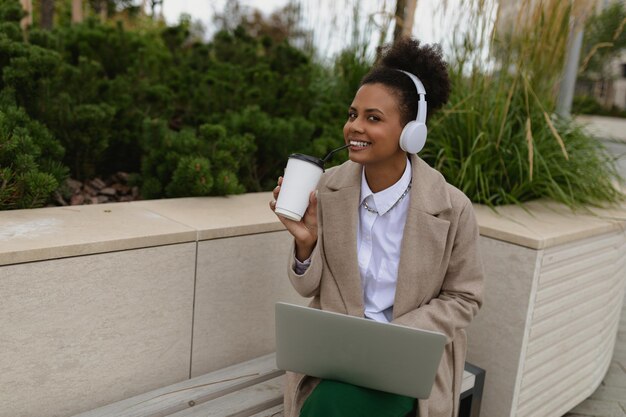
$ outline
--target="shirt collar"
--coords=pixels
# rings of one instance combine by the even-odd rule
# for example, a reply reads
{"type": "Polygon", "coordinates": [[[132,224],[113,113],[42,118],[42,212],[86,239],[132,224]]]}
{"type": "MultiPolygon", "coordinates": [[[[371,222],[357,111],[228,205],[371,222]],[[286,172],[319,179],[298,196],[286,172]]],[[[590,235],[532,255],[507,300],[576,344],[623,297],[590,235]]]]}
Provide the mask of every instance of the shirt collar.
{"type": "Polygon", "coordinates": [[[395,184],[377,193],[373,193],[368,184],[365,175],[364,167],[362,170],[361,179],[361,195],[360,204],[361,206],[366,199],[369,207],[377,211],[380,216],[384,215],[387,212],[395,205],[410,184],[411,178],[411,162],[407,157],[407,163],[403,175],[395,184]]]}

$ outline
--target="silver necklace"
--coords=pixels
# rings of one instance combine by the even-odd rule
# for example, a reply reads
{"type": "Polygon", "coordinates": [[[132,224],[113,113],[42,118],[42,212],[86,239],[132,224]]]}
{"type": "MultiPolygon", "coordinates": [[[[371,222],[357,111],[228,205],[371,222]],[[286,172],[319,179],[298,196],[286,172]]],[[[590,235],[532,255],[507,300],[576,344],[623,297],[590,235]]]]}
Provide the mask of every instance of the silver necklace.
{"type": "MultiPolygon", "coordinates": [[[[412,179],[411,179],[407,187],[403,193],[394,204],[390,207],[388,211],[394,208],[408,193],[411,188],[412,184],[412,179]]],[[[363,206],[367,211],[378,215],[379,213],[377,210],[370,208],[367,204],[365,200],[364,200],[362,204],[363,206]]]]}

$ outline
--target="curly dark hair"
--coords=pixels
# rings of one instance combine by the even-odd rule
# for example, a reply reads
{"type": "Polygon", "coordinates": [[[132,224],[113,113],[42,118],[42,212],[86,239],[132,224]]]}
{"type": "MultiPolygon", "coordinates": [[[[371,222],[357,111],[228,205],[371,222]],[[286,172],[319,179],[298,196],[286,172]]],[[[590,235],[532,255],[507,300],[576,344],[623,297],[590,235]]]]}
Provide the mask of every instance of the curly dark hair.
{"type": "Polygon", "coordinates": [[[429,45],[427,44],[421,45],[419,41],[405,36],[392,44],[382,48],[379,60],[369,73],[365,75],[361,81],[361,85],[379,83],[388,87],[392,93],[397,97],[400,104],[403,125],[416,118],[418,103],[418,95],[414,83],[406,74],[401,73],[398,69],[412,73],[418,77],[426,89],[427,112],[427,119],[431,116],[447,102],[450,91],[450,83],[447,68],[440,45],[436,44],[429,45]]]}

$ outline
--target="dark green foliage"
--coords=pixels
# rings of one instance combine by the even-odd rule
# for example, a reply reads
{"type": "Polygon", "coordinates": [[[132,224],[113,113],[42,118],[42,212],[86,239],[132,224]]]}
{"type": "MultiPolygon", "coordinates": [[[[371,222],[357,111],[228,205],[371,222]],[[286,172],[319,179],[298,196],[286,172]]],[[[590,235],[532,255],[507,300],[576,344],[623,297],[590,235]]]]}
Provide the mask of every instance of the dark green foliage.
{"type": "Polygon", "coordinates": [[[172,176],[172,181],[166,186],[166,196],[171,197],[200,196],[210,195],[213,184],[213,177],[211,173],[209,160],[204,157],[198,157],[186,156],[179,159],[175,170],[172,176]]]}
{"type": "MultiPolygon", "coordinates": [[[[277,41],[269,37],[254,38],[240,27],[231,32],[220,31],[209,44],[193,38],[190,20],[184,18],[177,26],[139,31],[127,31],[120,25],[103,25],[93,18],[76,25],[58,25],[51,31],[31,29],[26,40],[18,26],[20,6],[18,0],[0,0],[5,20],[0,27],[0,90],[34,119],[43,123],[66,150],[62,163],[70,168],[72,177],[85,179],[98,175],[105,176],[119,170],[142,173],[138,178],[144,196],[150,198],[187,195],[214,195],[271,189],[284,168],[288,155],[294,151],[322,155],[342,143],[341,127],[351,97],[348,93],[367,68],[365,63],[356,71],[351,71],[349,53],[333,71],[312,63],[310,57],[283,40],[277,41]],[[143,120],[156,120],[156,128],[143,120]],[[344,77],[350,77],[350,86],[345,86],[344,77]],[[331,81],[335,71],[342,74],[331,81]]],[[[331,163],[339,163],[346,157],[339,154],[331,163]]]]}
{"type": "Polygon", "coordinates": [[[595,98],[588,96],[581,95],[574,97],[572,107],[572,114],[579,114],[601,115],[605,116],[626,118],[626,111],[614,106],[611,108],[607,108],[601,105],[595,98]]]}
{"type": "Polygon", "coordinates": [[[256,156],[255,166],[251,173],[251,177],[245,178],[245,185],[250,190],[259,191],[270,188],[282,170],[290,153],[297,152],[308,152],[315,128],[314,124],[299,116],[288,118],[273,117],[267,113],[260,110],[259,106],[253,106],[244,109],[240,112],[233,112],[227,115],[225,124],[230,131],[240,134],[247,134],[254,139],[257,151],[256,156]]]}
{"type": "MultiPolygon", "coordinates": [[[[0,0],[0,14],[4,19],[0,28],[0,90],[32,118],[41,122],[67,151],[62,162],[70,168],[72,177],[85,179],[98,175],[105,176],[119,170],[142,173],[137,178],[143,197],[152,198],[191,195],[218,195],[271,189],[282,173],[289,153],[302,152],[321,156],[343,143],[341,130],[347,108],[360,79],[370,66],[348,53],[343,54],[334,67],[327,69],[312,62],[310,56],[290,45],[284,37],[250,36],[241,26],[231,31],[220,31],[209,44],[195,39],[189,18],[170,28],[127,31],[120,25],[104,25],[93,19],[74,25],[58,25],[51,31],[31,29],[26,40],[17,25],[21,9],[17,0],[0,0]]],[[[345,154],[335,156],[329,165],[339,163],[347,158],[345,154]]]]}
{"type": "Polygon", "coordinates": [[[168,129],[163,120],[145,121],[143,146],[146,151],[142,164],[142,195],[146,198],[218,195],[240,193],[246,191],[239,183],[237,174],[242,164],[249,164],[254,151],[253,137],[249,135],[229,135],[223,126],[206,124],[201,126],[197,134],[191,129],[184,129],[178,132],[168,129]]]}
{"type": "Polygon", "coordinates": [[[40,207],[46,203],[51,195],[67,176],[67,170],[58,162],[63,154],[63,149],[44,126],[37,122],[32,120],[21,109],[2,103],[0,107],[0,210],[6,209],[40,207]]]}
{"type": "Polygon", "coordinates": [[[2,0],[0,3],[0,22],[15,23],[19,23],[22,18],[25,14],[21,5],[19,1],[2,0]]]}

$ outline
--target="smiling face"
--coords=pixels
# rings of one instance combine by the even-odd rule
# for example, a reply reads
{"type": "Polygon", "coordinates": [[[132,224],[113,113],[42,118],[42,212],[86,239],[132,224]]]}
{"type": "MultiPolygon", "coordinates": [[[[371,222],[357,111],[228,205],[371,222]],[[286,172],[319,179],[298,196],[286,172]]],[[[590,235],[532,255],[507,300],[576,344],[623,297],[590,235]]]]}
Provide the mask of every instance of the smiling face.
{"type": "Polygon", "coordinates": [[[402,119],[397,100],[390,90],[382,84],[366,84],[360,87],[355,96],[349,110],[348,119],[343,129],[345,143],[350,144],[349,151],[349,159],[366,166],[370,165],[382,168],[386,166],[393,167],[404,166],[406,155],[399,146],[399,139],[403,128],[402,119]]]}

